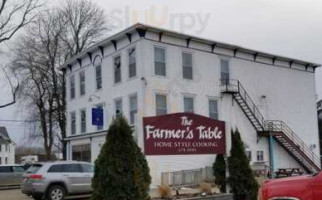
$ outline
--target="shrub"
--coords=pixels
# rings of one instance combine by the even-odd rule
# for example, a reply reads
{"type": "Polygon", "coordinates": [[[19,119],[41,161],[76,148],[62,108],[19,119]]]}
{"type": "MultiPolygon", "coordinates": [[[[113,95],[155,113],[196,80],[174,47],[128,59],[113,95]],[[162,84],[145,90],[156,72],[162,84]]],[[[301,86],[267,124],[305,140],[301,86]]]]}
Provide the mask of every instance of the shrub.
{"type": "Polygon", "coordinates": [[[228,159],[228,163],[229,175],[228,182],[231,188],[234,195],[234,200],[257,200],[258,186],[252,171],[249,165],[249,161],[246,155],[244,150],[244,146],[239,133],[237,129],[234,133],[232,130],[232,147],[230,152],[231,154],[228,159]]]}
{"type": "Polygon", "coordinates": [[[126,120],[122,117],[117,117],[112,123],[109,128],[106,136],[106,140],[95,163],[95,167],[94,176],[92,182],[93,191],[92,198],[94,200],[145,200],[149,199],[149,186],[151,182],[148,165],[144,155],[142,154],[141,150],[137,145],[133,138],[131,129],[126,120]]]}
{"type": "Polygon", "coordinates": [[[226,192],[226,163],[223,155],[221,154],[219,155],[217,155],[216,158],[215,163],[213,165],[213,174],[215,177],[215,183],[219,186],[221,194],[226,192]]]}
{"type": "Polygon", "coordinates": [[[171,188],[168,186],[166,185],[162,185],[158,187],[158,191],[159,195],[162,199],[170,199],[172,197],[171,188]]]}
{"type": "Polygon", "coordinates": [[[207,183],[201,183],[199,187],[201,193],[205,193],[209,195],[212,194],[212,188],[211,184],[207,183]]]}

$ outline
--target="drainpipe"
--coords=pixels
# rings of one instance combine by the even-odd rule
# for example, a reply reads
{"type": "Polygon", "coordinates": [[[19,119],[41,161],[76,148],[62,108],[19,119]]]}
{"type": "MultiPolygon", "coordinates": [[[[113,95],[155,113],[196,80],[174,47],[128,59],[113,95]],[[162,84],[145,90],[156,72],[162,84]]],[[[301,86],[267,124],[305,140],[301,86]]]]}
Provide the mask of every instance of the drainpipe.
{"type": "Polygon", "coordinates": [[[273,134],[270,134],[269,137],[269,147],[270,163],[270,178],[274,178],[274,171],[275,167],[274,162],[274,141],[273,134]]]}

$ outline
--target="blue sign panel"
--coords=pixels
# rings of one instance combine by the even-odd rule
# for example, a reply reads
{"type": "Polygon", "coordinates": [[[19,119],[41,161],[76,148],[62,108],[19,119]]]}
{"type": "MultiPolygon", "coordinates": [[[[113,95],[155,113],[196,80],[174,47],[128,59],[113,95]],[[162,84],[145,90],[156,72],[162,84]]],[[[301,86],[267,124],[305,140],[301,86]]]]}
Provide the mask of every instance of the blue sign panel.
{"type": "Polygon", "coordinates": [[[92,108],[92,125],[103,126],[104,117],[103,116],[103,109],[101,108],[92,108]]]}

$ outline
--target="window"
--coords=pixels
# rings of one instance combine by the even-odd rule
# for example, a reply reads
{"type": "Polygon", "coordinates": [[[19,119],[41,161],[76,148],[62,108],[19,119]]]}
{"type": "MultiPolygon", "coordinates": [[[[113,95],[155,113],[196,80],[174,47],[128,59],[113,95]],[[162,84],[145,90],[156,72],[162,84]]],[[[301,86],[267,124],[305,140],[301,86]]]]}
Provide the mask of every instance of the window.
{"type": "Polygon", "coordinates": [[[224,86],[227,82],[228,83],[230,77],[229,74],[229,61],[227,60],[222,60],[224,59],[220,60],[221,70],[221,82],[224,86]]]}
{"type": "Polygon", "coordinates": [[[194,111],[194,101],[193,97],[184,97],[184,112],[189,112],[193,113],[194,111]]]}
{"type": "Polygon", "coordinates": [[[0,153],[2,150],[2,145],[0,143],[0,153]]]}
{"type": "Polygon", "coordinates": [[[75,98],[75,76],[73,75],[71,76],[70,77],[70,98],[73,99],[75,98]]]}
{"type": "MultiPolygon", "coordinates": [[[[97,108],[102,109],[103,109],[103,116],[104,114],[103,104],[100,104],[96,106],[97,108]]],[[[98,125],[97,128],[97,130],[102,130],[103,129],[103,125],[98,125]]],[[[103,118],[104,119],[104,115],[103,118]]],[[[102,121],[104,122],[104,120],[102,121]]]]}
{"type": "Polygon", "coordinates": [[[85,72],[83,71],[82,70],[79,74],[79,79],[80,77],[79,81],[80,79],[80,93],[81,97],[83,95],[85,95],[85,72]]]}
{"type": "Polygon", "coordinates": [[[246,151],[246,155],[249,161],[252,161],[252,152],[250,151],[246,151]]]}
{"type": "Polygon", "coordinates": [[[157,94],[156,97],[156,113],[157,117],[159,115],[163,115],[167,114],[167,96],[162,94],[157,94]]]}
{"type": "Polygon", "coordinates": [[[102,88],[102,69],[101,65],[99,65],[95,67],[96,81],[96,89],[98,90],[102,88]]]}
{"type": "Polygon", "coordinates": [[[12,168],[9,166],[0,166],[0,173],[8,173],[12,172],[12,168]]]}
{"type": "Polygon", "coordinates": [[[40,164],[35,164],[31,165],[27,170],[26,173],[29,174],[35,173],[43,166],[40,164]]]}
{"type": "Polygon", "coordinates": [[[0,157],[0,165],[2,165],[2,157],[0,157]]]}
{"type": "Polygon", "coordinates": [[[115,115],[118,116],[122,115],[123,111],[122,110],[122,99],[119,99],[115,100],[115,115]]]}
{"type": "Polygon", "coordinates": [[[166,66],[165,53],[165,49],[156,47],[154,49],[155,69],[155,75],[164,76],[166,76],[166,66]]]}
{"type": "Polygon", "coordinates": [[[13,166],[12,169],[13,167],[13,172],[23,173],[25,171],[24,168],[23,168],[19,166],[13,166]]]}
{"type": "Polygon", "coordinates": [[[91,162],[91,148],[90,144],[84,144],[82,145],[78,145],[72,146],[72,159],[76,161],[80,161],[91,162]]]}
{"type": "Polygon", "coordinates": [[[121,58],[122,57],[118,56],[114,58],[114,82],[115,84],[121,82],[121,58]]]}
{"type": "Polygon", "coordinates": [[[136,52],[135,48],[133,48],[128,51],[129,61],[129,78],[135,77],[136,75],[136,52]]]}
{"type": "Polygon", "coordinates": [[[84,173],[94,173],[94,166],[89,164],[81,164],[82,170],[84,173]]]}
{"type": "Polygon", "coordinates": [[[8,157],[5,157],[5,164],[8,164],[8,157]]]}
{"type": "Polygon", "coordinates": [[[8,144],[6,144],[5,147],[5,152],[8,152],[8,144]]]}
{"type": "Polygon", "coordinates": [[[134,95],[129,97],[130,111],[130,124],[135,124],[135,118],[138,110],[137,106],[138,108],[137,103],[138,105],[137,99],[137,95],[134,95]]]}
{"type": "Polygon", "coordinates": [[[81,168],[80,164],[64,164],[63,166],[62,164],[63,170],[63,172],[66,173],[80,173],[82,172],[82,168],[81,168]]]}
{"type": "Polygon", "coordinates": [[[260,161],[264,161],[264,152],[262,151],[257,151],[257,161],[262,162],[260,161]]]}
{"type": "Polygon", "coordinates": [[[192,60],[192,54],[188,53],[182,53],[182,61],[183,73],[183,77],[184,79],[188,79],[192,80],[193,79],[193,75],[192,60]]]}
{"type": "Polygon", "coordinates": [[[71,112],[70,116],[71,122],[71,135],[75,135],[76,133],[76,113],[75,112],[71,112]]]}
{"type": "Polygon", "coordinates": [[[209,99],[209,116],[212,120],[213,119],[217,120],[218,118],[218,105],[217,100],[209,99]]]}
{"type": "Polygon", "coordinates": [[[49,168],[47,172],[50,173],[62,173],[63,171],[63,165],[61,164],[57,165],[53,165],[49,168]]]}
{"type": "Polygon", "coordinates": [[[81,117],[81,133],[85,133],[86,131],[86,110],[84,109],[80,111],[81,117]]]}

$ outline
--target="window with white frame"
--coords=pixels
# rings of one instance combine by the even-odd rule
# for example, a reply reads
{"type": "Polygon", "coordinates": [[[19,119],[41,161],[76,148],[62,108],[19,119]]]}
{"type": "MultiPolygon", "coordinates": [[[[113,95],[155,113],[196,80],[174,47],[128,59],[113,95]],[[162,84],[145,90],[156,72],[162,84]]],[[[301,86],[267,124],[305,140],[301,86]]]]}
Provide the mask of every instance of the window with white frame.
{"type": "Polygon", "coordinates": [[[5,164],[8,164],[8,157],[5,157],[5,164]]]}
{"type": "MultiPolygon", "coordinates": [[[[103,110],[103,104],[99,104],[95,107],[103,110]]],[[[97,130],[103,130],[103,125],[97,125],[97,130]]],[[[104,120],[103,120],[103,124],[104,124],[104,120]]],[[[103,119],[104,119],[104,116],[103,116],[103,119]]],[[[104,113],[104,110],[103,113],[104,113]]],[[[103,114],[104,115],[104,114],[103,114]]]]}
{"type": "Polygon", "coordinates": [[[5,152],[9,152],[8,148],[8,144],[6,144],[5,147],[5,152]]]}
{"type": "Polygon", "coordinates": [[[246,155],[249,161],[252,161],[252,152],[250,151],[246,151],[246,155]]]}
{"type": "Polygon", "coordinates": [[[225,59],[221,59],[220,61],[221,73],[221,82],[223,85],[227,84],[230,78],[229,71],[229,61],[225,59]]]}
{"type": "Polygon", "coordinates": [[[128,51],[129,63],[129,78],[135,77],[136,75],[136,50],[137,49],[133,48],[128,51]]]}
{"type": "Polygon", "coordinates": [[[156,114],[157,116],[162,115],[163,115],[167,114],[167,96],[164,94],[156,94],[155,99],[156,97],[156,114]]]}
{"type": "Polygon", "coordinates": [[[81,97],[83,94],[84,96],[86,91],[85,86],[85,72],[83,71],[82,70],[79,74],[80,88],[80,93],[81,97]]]}
{"type": "Polygon", "coordinates": [[[184,112],[188,112],[193,113],[194,111],[194,99],[195,98],[186,96],[185,98],[184,96],[184,112]]]}
{"type": "Polygon", "coordinates": [[[164,76],[166,76],[166,59],[165,50],[164,48],[156,47],[154,49],[154,69],[155,75],[164,76]]]}
{"type": "Polygon", "coordinates": [[[192,54],[190,53],[184,53],[183,51],[182,56],[182,61],[183,73],[183,77],[184,79],[188,79],[192,80],[193,78],[193,73],[192,58],[192,54]]]}
{"type": "Polygon", "coordinates": [[[264,161],[264,152],[262,151],[257,151],[257,161],[261,162],[264,161]]]}
{"type": "Polygon", "coordinates": [[[138,110],[138,106],[137,95],[136,94],[129,97],[130,111],[130,124],[135,124],[135,118],[138,110]]]}
{"type": "Polygon", "coordinates": [[[117,116],[121,116],[123,112],[122,107],[122,99],[119,99],[115,100],[115,115],[117,116]]]}
{"type": "Polygon", "coordinates": [[[120,83],[121,81],[121,56],[118,56],[114,58],[114,83],[117,84],[115,83],[120,83]]]}
{"type": "Polygon", "coordinates": [[[96,89],[98,90],[102,88],[102,69],[101,65],[102,64],[98,65],[95,67],[96,83],[96,89]]]}
{"type": "Polygon", "coordinates": [[[71,112],[70,116],[71,126],[71,135],[75,135],[76,133],[76,113],[75,112],[71,112]]]}
{"type": "Polygon", "coordinates": [[[80,119],[81,129],[81,133],[86,133],[86,109],[82,109],[80,112],[80,119]]]}
{"type": "Polygon", "coordinates": [[[218,101],[214,99],[209,99],[208,102],[209,106],[208,104],[209,108],[209,118],[217,120],[218,118],[218,101]]]}
{"type": "Polygon", "coordinates": [[[74,99],[75,97],[75,77],[76,76],[72,75],[70,77],[70,99],[74,99]]]}

